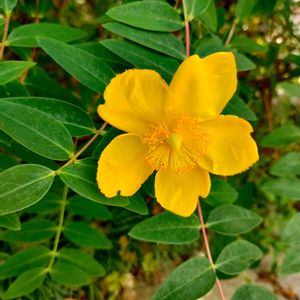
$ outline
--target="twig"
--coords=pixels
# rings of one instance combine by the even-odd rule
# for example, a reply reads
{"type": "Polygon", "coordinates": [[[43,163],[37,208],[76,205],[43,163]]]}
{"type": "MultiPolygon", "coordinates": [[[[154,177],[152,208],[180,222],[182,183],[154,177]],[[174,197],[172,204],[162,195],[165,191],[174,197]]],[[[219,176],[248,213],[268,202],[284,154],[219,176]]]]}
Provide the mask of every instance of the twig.
{"type": "Polygon", "coordinates": [[[231,26],[227,39],[226,38],[225,46],[228,46],[230,43],[232,39],[236,26],[237,23],[236,20],[234,20],[231,26]]]}
{"type": "Polygon", "coordinates": [[[5,23],[4,28],[3,34],[2,41],[0,49],[0,60],[3,60],[3,56],[6,43],[8,32],[10,20],[10,15],[11,17],[10,13],[6,15],[5,23]]]}
{"type": "Polygon", "coordinates": [[[76,153],[70,160],[59,169],[55,172],[59,172],[63,168],[73,163],[95,140],[103,131],[107,125],[106,121],[96,132],[94,136],[76,153]]]}
{"type": "MultiPolygon", "coordinates": [[[[215,265],[212,257],[209,243],[208,239],[205,225],[204,221],[203,214],[200,202],[199,200],[197,204],[199,218],[200,222],[203,239],[207,255],[208,258],[215,272],[216,272],[215,265]]],[[[222,300],[225,300],[225,298],[223,290],[219,279],[216,276],[216,283],[222,300]]]]}

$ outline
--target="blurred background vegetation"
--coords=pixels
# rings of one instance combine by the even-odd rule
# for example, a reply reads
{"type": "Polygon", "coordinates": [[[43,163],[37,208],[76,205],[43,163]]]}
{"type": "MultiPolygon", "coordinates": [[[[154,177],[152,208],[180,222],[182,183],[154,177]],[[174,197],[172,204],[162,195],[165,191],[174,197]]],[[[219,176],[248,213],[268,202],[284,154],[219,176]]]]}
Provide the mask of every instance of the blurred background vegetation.
{"type": "MultiPolygon", "coordinates": [[[[263,223],[254,231],[246,235],[246,238],[259,246],[268,258],[263,270],[258,275],[258,282],[270,285],[272,290],[284,299],[299,299],[292,287],[281,282],[280,271],[284,274],[300,272],[300,264],[295,251],[282,240],[283,229],[300,209],[300,113],[300,0],[215,0],[206,13],[196,17],[191,21],[192,52],[204,56],[217,51],[232,50],[239,54],[239,97],[234,108],[227,109],[250,120],[255,128],[255,137],[260,148],[260,161],[250,170],[240,176],[226,179],[238,194],[234,196],[234,203],[253,210],[263,217],[263,223]],[[280,270],[283,259],[286,259],[284,271],[280,270]],[[290,255],[285,257],[287,250],[290,255]]],[[[84,219],[96,228],[101,227],[110,238],[114,247],[110,250],[96,250],[88,247],[87,251],[102,263],[106,271],[106,276],[95,280],[88,288],[67,288],[49,281],[42,287],[29,296],[28,299],[148,299],[171,271],[179,264],[197,253],[200,248],[199,241],[179,246],[145,243],[130,238],[127,234],[130,229],[145,217],[117,208],[111,208],[113,222],[106,220],[100,221],[89,212],[80,212],[72,206],[66,218],[78,221],[84,219]]],[[[60,23],[83,30],[88,33],[82,42],[94,42],[110,38],[123,39],[118,35],[106,29],[102,25],[112,20],[104,13],[110,8],[129,1],[99,0],[20,0],[12,14],[9,31],[21,25],[40,22],[60,23]]],[[[96,107],[103,100],[101,95],[89,89],[67,74],[39,48],[20,48],[11,46],[5,49],[5,60],[32,60],[38,62],[43,69],[36,67],[22,75],[19,82],[33,95],[63,99],[73,97],[80,99],[81,105],[91,116],[96,124],[100,122],[96,113],[96,107]]],[[[135,66],[129,61],[119,56],[117,50],[112,52],[100,45],[96,50],[96,56],[105,57],[107,50],[116,62],[110,65],[116,73],[135,66]]],[[[55,221],[57,217],[55,205],[21,212],[21,221],[25,222],[38,215],[55,221]]],[[[13,160],[30,162],[34,159],[19,145],[6,146],[3,136],[0,146],[1,153],[13,153],[13,160]]],[[[27,248],[28,242],[17,242],[1,239],[1,256],[4,262],[8,255],[27,248]]],[[[217,256],[221,249],[233,239],[214,233],[210,236],[213,254],[217,256]]],[[[20,96],[20,86],[15,83],[0,86],[0,97],[20,96]]],[[[151,215],[156,215],[163,210],[149,197],[145,197],[151,215]]],[[[211,199],[203,203],[206,215],[210,212],[215,200],[211,199]]],[[[167,2],[182,13],[181,0],[167,2]]],[[[12,281],[9,277],[1,282],[1,289],[5,291],[12,281]]],[[[184,43],[184,30],[179,30],[173,34],[184,43]]],[[[0,161],[2,170],[11,165],[6,157],[0,161]]],[[[4,16],[0,21],[0,34],[4,29],[4,16]]],[[[77,140],[79,146],[87,140],[83,137],[77,140]]],[[[62,240],[61,245],[68,245],[68,240],[62,240]]],[[[85,46],[88,51],[93,52],[93,47],[85,46]]],[[[50,238],[42,244],[52,244],[50,238]]],[[[144,189],[149,192],[150,186],[144,189]]]]}

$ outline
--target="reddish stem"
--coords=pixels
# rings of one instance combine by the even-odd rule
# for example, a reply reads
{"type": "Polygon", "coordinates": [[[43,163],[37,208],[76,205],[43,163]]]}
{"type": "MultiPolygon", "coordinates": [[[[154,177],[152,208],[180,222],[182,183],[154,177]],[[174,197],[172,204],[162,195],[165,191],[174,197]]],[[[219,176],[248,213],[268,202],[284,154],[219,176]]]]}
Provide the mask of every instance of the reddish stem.
{"type": "Polygon", "coordinates": [[[186,20],[185,23],[186,43],[186,55],[187,57],[190,56],[190,32],[189,21],[186,20]]]}
{"type": "MultiPolygon", "coordinates": [[[[215,272],[216,272],[215,266],[213,260],[211,253],[210,247],[208,239],[205,225],[204,221],[203,214],[200,202],[199,200],[197,205],[198,211],[198,213],[201,226],[202,236],[203,236],[203,240],[208,258],[215,272]]],[[[216,276],[216,283],[222,300],[225,300],[225,298],[223,290],[219,279],[216,276]]]]}

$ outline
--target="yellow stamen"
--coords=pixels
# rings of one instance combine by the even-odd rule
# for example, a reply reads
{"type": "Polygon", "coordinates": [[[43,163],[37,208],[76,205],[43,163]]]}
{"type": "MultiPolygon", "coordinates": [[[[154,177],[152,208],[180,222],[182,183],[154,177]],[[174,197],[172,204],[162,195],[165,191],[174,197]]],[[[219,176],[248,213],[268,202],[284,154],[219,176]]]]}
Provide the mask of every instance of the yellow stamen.
{"type": "Polygon", "coordinates": [[[185,172],[196,166],[199,159],[206,151],[209,141],[209,137],[206,133],[205,130],[197,119],[187,116],[181,116],[183,117],[173,119],[172,126],[168,126],[164,123],[151,126],[146,134],[143,138],[143,143],[148,146],[148,152],[145,158],[148,165],[152,167],[155,170],[160,170],[169,169],[175,172],[185,172]]]}

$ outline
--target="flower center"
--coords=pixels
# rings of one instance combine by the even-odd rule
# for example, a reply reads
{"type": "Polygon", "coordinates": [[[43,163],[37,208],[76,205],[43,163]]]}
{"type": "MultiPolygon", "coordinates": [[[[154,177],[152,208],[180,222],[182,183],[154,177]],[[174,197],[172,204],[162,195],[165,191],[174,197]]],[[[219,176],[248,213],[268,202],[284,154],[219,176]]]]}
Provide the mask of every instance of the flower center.
{"type": "Polygon", "coordinates": [[[170,169],[178,173],[187,171],[196,165],[199,158],[206,152],[207,146],[209,143],[209,137],[205,130],[205,129],[197,119],[188,116],[184,116],[179,118],[174,118],[169,126],[165,123],[150,126],[148,131],[143,138],[143,143],[148,146],[148,151],[146,157],[147,164],[156,170],[170,169]]]}

